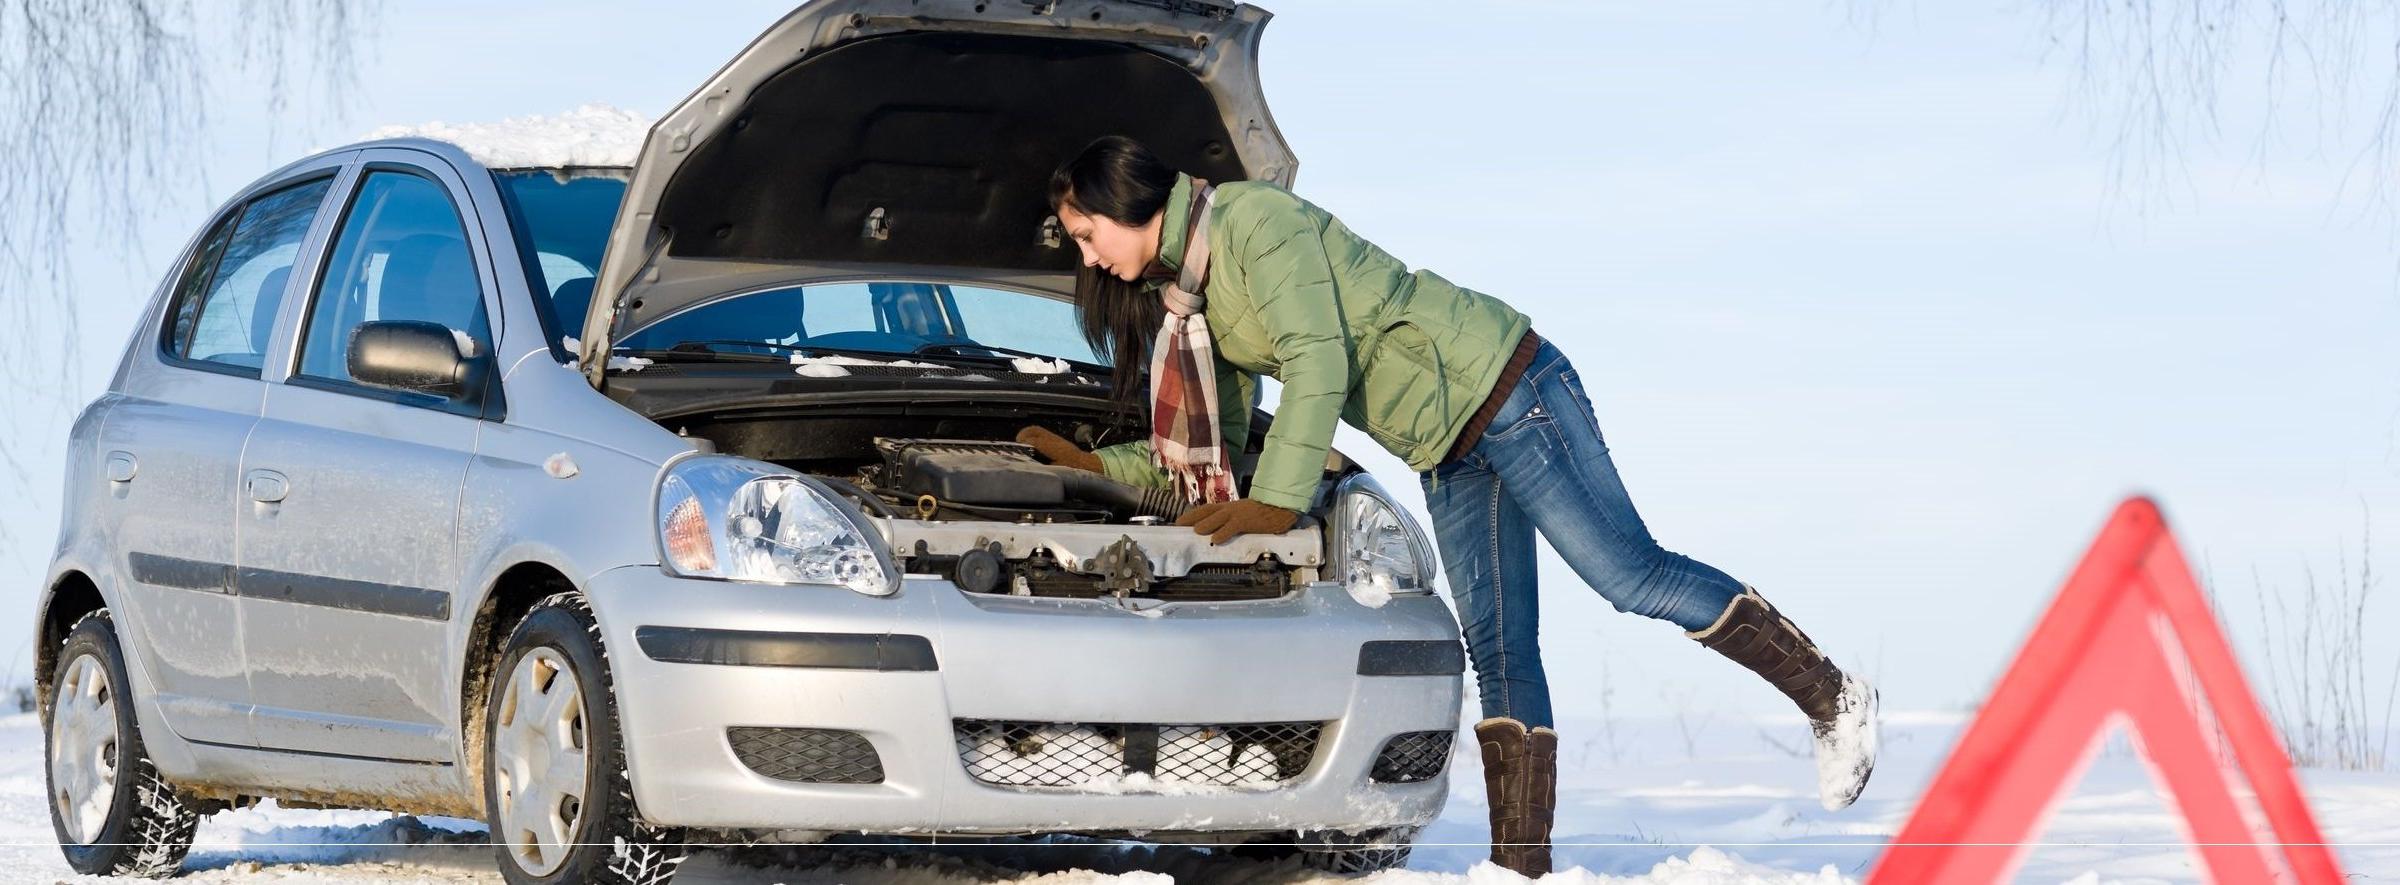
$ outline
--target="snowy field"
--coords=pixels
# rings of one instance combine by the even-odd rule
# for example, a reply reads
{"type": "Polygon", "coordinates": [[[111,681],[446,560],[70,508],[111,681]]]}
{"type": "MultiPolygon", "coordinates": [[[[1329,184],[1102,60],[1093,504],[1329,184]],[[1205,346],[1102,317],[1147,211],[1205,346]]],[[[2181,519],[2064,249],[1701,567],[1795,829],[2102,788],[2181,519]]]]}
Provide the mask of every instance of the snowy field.
{"type": "MultiPolygon", "coordinates": [[[[1564,729],[1558,836],[1562,872],[1544,881],[1571,883],[1828,883],[1856,881],[1900,822],[1960,723],[1953,715],[1896,715],[1887,720],[1887,761],[1858,807],[1833,815],[1817,807],[1799,721],[1764,724],[1724,717],[1576,724],[1564,729]]],[[[1052,885],[1340,881],[1302,873],[1295,868],[1214,856],[1199,848],[1015,842],[932,847],[867,845],[705,851],[688,862],[678,883],[917,885],[1006,882],[1052,885]]],[[[184,882],[500,882],[479,829],[473,823],[369,813],[256,809],[214,816],[204,824],[184,882]]],[[[2120,747],[2105,751],[2033,849],[2021,882],[2198,882],[2191,854],[2180,844],[2175,821],[2138,761],[2120,747]]],[[[2400,881],[2400,773],[2308,772],[2303,774],[2321,823],[2354,881],[2400,881]]],[[[39,728],[31,716],[0,717],[0,884],[104,881],[69,875],[54,846],[42,795],[39,728]]],[[[1427,831],[1409,870],[1361,878],[1375,885],[1489,885],[1523,880],[1484,864],[1480,771],[1464,754],[1453,772],[1453,800],[1443,819],[1427,831]]]]}

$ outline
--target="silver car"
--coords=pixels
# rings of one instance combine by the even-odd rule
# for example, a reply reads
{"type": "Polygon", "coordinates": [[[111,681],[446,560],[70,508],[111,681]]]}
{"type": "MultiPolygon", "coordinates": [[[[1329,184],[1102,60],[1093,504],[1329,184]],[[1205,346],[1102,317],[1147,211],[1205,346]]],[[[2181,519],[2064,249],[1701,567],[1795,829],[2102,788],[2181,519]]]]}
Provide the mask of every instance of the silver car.
{"type": "Polygon", "coordinates": [[[107,390],[73,425],[64,523],[37,623],[49,786],[58,840],[78,872],[173,875],[203,814],[262,801],[482,818],[509,882],[664,882],[687,841],[801,839],[832,833],[956,836],[1063,833],[1216,843],[1353,871],[1395,864],[1444,801],[1464,655],[1422,531],[1363,473],[1336,454],[1301,528],[1217,545],[1173,523],[1180,499],[1041,463],[1011,438],[1033,422],[1096,446],[1142,436],[1144,420],[1109,405],[1109,374],[1077,333],[1070,298],[1076,254],[1045,207],[1048,170],[1097,135],[1130,133],[1202,177],[1288,181],[1296,167],[1260,96],[1254,54],[1266,12],[1199,0],[1057,3],[965,0],[819,0],[785,17],[649,130],[637,157],[535,168],[424,138],[359,143],[300,160],[250,185],[203,226],[153,300],[107,390]]]}

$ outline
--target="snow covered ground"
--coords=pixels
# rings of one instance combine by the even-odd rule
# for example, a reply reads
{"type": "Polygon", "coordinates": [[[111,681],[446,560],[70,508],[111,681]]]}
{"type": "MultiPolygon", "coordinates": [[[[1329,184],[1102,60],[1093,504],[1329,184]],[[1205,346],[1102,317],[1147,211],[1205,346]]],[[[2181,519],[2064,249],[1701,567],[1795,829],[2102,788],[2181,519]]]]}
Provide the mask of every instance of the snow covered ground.
{"type": "MultiPolygon", "coordinates": [[[[1818,809],[1799,722],[1761,723],[1724,717],[1567,724],[1564,734],[1559,836],[1562,872],[1545,881],[1569,883],[1831,883],[1857,880],[1906,813],[1960,724],[1957,716],[1895,714],[1887,718],[1886,761],[1858,807],[1837,814],[1818,809]]],[[[1218,857],[1198,848],[1018,842],[934,847],[873,845],[708,851],[688,862],[679,883],[930,885],[1000,882],[1058,885],[1330,881],[1283,866],[1218,857]]],[[[204,823],[185,882],[500,882],[478,827],[468,822],[367,813],[257,809],[219,815],[204,823]]],[[[2120,747],[2104,752],[2032,852],[2021,880],[2030,882],[2197,881],[2191,854],[2180,842],[2174,818],[2137,760],[2120,747]]],[[[39,728],[31,716],[0,717],[0,884],[103,881],[69,875],[55,848],[42,796],[39,728]]],[[[2321,823],[2355,881],[2400,880],[2400,773],[2308,772],[2303,773],[2321,823]]],[[[1443,819],[1427,831],[1409,871],[1366,877],[1374,885],[1501,885],[1522,879],[1480,863],[1484,855],[1480,772],[1464,754],[1455,769],[1453,801],[1443,819]]]]}

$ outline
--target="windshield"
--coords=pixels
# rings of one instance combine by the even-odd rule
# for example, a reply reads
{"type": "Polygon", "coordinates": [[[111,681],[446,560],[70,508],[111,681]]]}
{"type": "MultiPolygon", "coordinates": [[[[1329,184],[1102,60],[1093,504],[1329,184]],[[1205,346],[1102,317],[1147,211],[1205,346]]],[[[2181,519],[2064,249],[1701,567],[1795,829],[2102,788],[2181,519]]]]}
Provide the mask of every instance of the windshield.
{"type": "Polygon", "coordinates": [[[1034,355],[1086,363],[1098,362],[1082,338],[1071,303],[1031,293],[967,285],[902,281],[869,281],[819,284],[765,290],[718,301],[666,317],[624,338],[617,346],[637,352],[703,348],[719,351],[782,352],[801,348],[905,354],[939,352],[967,354],[1034,355]]]}
{"type": "MultiPolygon", "coordinates": [[[[965,355],[1040,356],[1087,363],[1099,362],[1079,332],[1071,303],[1020,291],[966,285],[896,281],[864,281],[769,289],[722,300],[666,317],[614,343],[617,348],[636,351],[694,350],[781,353],[802,347],[897,354],[940,352],[965,355]]],[[[580,332],[591,301],[594,278],[627,183],[627,169],[531,170],[498,170],[492,173],[507,203],[532,292],[545,295],[543,323],[554,346],[580,332]]]]}
{"type": "Polygon", "coordinates": [[[545,330],[554,345],[566,337],[580,334],[591,298],[594,277],[626,186],[626,169],[534,170],[502,170],[492,173],[508,205],[531,290],[543,296],[545,330]]]}

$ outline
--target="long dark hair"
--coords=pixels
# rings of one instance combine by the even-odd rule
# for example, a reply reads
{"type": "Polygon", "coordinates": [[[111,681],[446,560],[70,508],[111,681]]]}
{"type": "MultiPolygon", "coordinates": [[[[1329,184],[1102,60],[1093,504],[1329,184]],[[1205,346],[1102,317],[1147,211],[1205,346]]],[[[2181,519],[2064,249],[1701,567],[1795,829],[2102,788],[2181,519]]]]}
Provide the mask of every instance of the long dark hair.
{"type": "MultiPolygon", "coordinates": [[[[1177,179],[1177,172],[1132,138],[1111,135],[1096,140],[1055,171],[1048,187],[1052,209],[1070,206],[1083,213],[1103,217],[1131,227],[1142,227],[1162,211],[1177,179]]],[[[1146,391],[1143,381],[1155,337],[1165,318],[1164,301],[1155,293],[1146,291],[1140,283],[1128,282],[1095,266],[1084,266],[1078,272],[1075,295],[1078,323],[1085,339],[1097,355],[1114,362],[1114,399],[1121,405],[1139,405],[1146,391]]]]}

